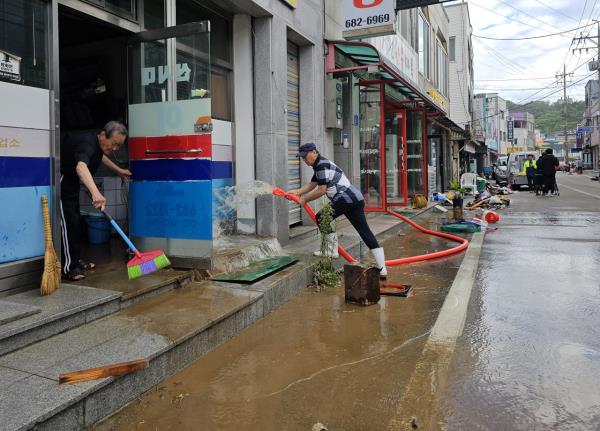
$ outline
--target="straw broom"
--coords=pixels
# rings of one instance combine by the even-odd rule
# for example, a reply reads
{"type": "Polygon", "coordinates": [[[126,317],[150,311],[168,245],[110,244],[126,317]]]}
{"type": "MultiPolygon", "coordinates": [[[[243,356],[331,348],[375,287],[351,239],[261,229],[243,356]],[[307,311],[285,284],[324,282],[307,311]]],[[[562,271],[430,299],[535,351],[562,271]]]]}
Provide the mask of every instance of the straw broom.
{"type": "Polygon", "coordinates": [[[60,286],[61,272],[61,266],[53,246],[52,236],[48,204],[48,199],[46,195],[42,195],[42,204],[44,228],[46,249],[45,248],[44,263],[44,268],[40,288],[41,295],[48,295],[54,292],[60,286]]]}

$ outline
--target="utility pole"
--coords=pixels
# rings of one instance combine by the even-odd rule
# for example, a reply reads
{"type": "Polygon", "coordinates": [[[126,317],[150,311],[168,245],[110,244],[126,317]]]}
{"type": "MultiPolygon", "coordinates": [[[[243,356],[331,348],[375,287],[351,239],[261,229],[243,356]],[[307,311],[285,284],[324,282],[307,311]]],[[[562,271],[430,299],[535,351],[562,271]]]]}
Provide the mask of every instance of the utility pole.
{"type": "Polygon", "coordinates": [[[567,74],[566,69],[566,63],[563,66],[563,73],[554,75],[559,81],[559,83],[562,78],[563,88],[563,94],[564,116],[564,139],[563,143],[564,155],[564,161],[566,165],[568,162],[568,153],[567,149],[568,145],[568,132],[567,121],[568,109],[566,89],[567,83],[567,77],[573,75],[573,72],[567,74]]]}
{"type": "MultiPolygon", "coordinates": [[[[572,49],[573,53],[578,50],[580,54],[584,49],[586,53],[591,49],[597,51],[598,55],[596,59],[589,63],[589,70],[592,71],[596,70],[598,73],[598,86],[600,92],[600,21],[596,20],[597,28],[597,34],[595,38],[588,34],[584,36],[582,31],[580,34],[580,37],[574,37],[571,44],[577,41],[576,47],[572,49]],[[588,48],[587,44],[588,40],[592,45],[592,46],[588,48]],[[584,42],[581,48],[580,43],[584,42]]],[[[591,133],[599,133],[597,126],[592,129],[594,131],[591,133]]],[[[593,163],[594,168],[596,168],[596,159],[593,163]]],[[[593,90],[593,84],[592,86],[592,92],[593,90]]]]}

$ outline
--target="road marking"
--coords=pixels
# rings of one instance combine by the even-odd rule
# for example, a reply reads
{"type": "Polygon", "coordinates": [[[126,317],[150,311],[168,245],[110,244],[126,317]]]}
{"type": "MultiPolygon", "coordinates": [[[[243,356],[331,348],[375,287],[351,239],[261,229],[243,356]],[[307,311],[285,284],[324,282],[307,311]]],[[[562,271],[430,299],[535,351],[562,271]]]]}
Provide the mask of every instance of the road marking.
{"type": "Polygon", "coordinates": [[[593,197],[597,199],[600,199],[600,195],[595,195],[578,189],[568,186],[563,183],[559,183],[560,187],[564,187],[573,191],[589,196],[593,197]]]}

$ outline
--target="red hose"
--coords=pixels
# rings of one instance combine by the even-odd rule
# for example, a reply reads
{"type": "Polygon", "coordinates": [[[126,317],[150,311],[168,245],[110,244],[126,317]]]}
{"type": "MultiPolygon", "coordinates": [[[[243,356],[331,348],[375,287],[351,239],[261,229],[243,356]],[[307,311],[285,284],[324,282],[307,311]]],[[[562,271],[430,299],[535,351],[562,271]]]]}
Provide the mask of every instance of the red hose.
{"type": "MultiPolygon", "coordinates": [[[[418,225],[408,218],[390,210],[386,210],[389,214],[395,216],[408,223],[408,224],[424,233],[455,241],[462,243],[455,247],[442,251],[398,259],[394,259],[386,261],[386,266],[392,266],[411,263],[421,261],[439,258],[460,252],[467,248],[469,242],[465,239],[454,235],[430,230],[418,225]]],[[[287,193],[281,189],[276,187],[272,192],[273,194],[293,201],[299,204],[300,200],[298,196],[287,193]]],[[[357,261],[349,255],[341,245],[338,245],[338,253],[350,263],[357,261]]],[[[314,222],[317,224],[316,215],[309,205],[305,203],[304,209],[314,222]]]]}

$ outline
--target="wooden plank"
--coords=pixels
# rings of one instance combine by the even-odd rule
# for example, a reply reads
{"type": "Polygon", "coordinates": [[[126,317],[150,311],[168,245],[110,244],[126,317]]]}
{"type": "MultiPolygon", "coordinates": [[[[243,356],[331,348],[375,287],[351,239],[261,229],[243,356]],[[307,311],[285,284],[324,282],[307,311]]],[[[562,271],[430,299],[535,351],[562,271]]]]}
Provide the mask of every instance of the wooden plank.
{"type": "Polygon", "coordinates": [[[149,359],[138,359],[131,361],[107,365],[95,368],[80,370],[62,374],[59,375],[59,384],[70,384],[87,381],[113,376],[118,376],[142,370],[148,367],[149,363],[149,359]]]}

